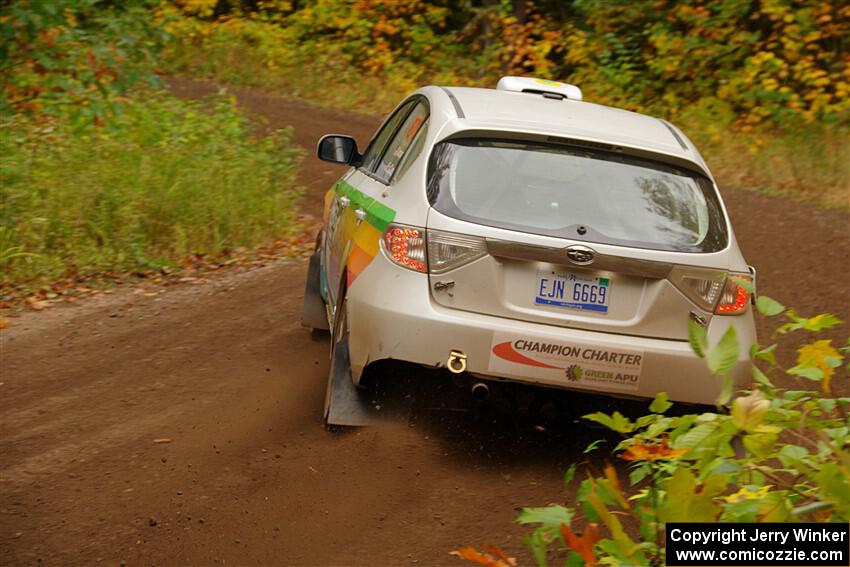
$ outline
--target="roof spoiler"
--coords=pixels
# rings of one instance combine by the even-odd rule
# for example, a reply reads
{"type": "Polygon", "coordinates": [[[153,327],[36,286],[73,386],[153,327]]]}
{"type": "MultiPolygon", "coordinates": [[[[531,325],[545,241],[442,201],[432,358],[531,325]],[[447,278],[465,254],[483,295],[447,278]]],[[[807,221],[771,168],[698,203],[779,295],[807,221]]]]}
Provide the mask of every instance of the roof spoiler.
{"type": "Polygon", "coordinates": [[[574,85],[550,80],[527,77],[505,76],[500,79],[497,85],[497,90],[538,94],[548,98],[567,99],[581,101],[583,97],[581,89],[574,85]]]}

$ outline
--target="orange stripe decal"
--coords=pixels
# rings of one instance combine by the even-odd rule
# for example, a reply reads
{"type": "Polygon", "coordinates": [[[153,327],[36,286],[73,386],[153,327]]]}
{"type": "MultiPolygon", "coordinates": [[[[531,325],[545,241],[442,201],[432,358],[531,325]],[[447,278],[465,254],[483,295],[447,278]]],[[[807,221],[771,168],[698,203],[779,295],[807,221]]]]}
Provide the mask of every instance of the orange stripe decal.
{"type": "Polygon", "coordinates": [[[371,255],[356,244],[353,244],[348,257],[348,273],[353,275],[355,279],[372,260],[374,256],[371,255]]]}
{"type": "Polygon", "coordinates": [[[505,360],[516,363],[536,367],[552,369],[562,369],[562,367],[549,365],[532,359],[521,354],[514,349],[511,342],[507,341],[494,346],[492,350],[495,355],[505,360]]]}

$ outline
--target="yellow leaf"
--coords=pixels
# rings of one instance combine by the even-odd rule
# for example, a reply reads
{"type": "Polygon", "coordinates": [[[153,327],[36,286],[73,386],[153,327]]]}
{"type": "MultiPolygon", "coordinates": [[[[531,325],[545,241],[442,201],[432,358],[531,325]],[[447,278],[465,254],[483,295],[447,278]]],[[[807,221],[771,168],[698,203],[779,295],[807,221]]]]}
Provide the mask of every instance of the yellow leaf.
{"type": "Polygon", "coordinates": [[[733,421],[739,429],[748,430],[755,430],[761,423],[770,406],[770,402],[763,397],[759,391],[755,390],[750,395],[743,397],[736,398],[733,403],[732,412],[733,421]]]}
{"type": "Polygon", "coordinates": [[[797,361],[798,365],[816,368],[822,371],[823,375],[823,389],[825,393],[831,394],[830,383],[831,378],[834,373],[834,368],[830,366],[827,360],[829,358],[841,360],[842,356],[831,344],[831,340],[818,340],[813,343],[805,345],[799,348],[797,361]]]}
{"type": "Polygon", "coordinates": [[[621,507],[625,509],[629,509],[629,505],[623,494],[617,473],[615,469],[612,465],[608,464],[604,469],[605,478],[609,481],[609,484],[614,491],[614,495],[621,507]]]}
{"type": "Polygon", "coordinates": [[[591,494],[586,497],[588,502],[608,528],[610,531],[613,539],[629,546],[635,545],[633,541],[626,533],[617,515],[610,512],[598,493],[596,483],[591,478],[591,494]]]}
{"type": "Polygon", "coordinates": [[[772,485],[766,485],[754,491],[749,490],[747,487],[742,487],[738,492],[724,497],[724,500],[729,503],[734,503],[746,500],[760,500],[765,497],[772,487],[772,485]]]}

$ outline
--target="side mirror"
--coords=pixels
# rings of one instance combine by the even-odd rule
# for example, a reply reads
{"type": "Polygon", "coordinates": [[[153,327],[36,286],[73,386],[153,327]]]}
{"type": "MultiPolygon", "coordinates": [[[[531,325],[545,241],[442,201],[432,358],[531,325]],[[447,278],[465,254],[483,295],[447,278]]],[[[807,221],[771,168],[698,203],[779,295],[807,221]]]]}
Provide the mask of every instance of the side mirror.
{"type": "Polygon", "coordinates": [[[354,138],[349,136],[329,134],[322,137],[318,143],[317,154],[319,159],[327,162],[357,166],[362,163],[362,156],[358,151],[356,142],[354,138]]]}

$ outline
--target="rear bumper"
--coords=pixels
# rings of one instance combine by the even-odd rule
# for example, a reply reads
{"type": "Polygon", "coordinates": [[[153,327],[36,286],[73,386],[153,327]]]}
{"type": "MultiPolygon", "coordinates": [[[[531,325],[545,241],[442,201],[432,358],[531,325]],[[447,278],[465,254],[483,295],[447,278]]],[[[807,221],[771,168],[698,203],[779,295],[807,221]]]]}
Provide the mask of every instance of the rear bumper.
{"type": "MultiPolygon", "coordinates": [[[[620,335],[556,327],[549,325],[511,320],[441,307],[431,300],[427,276],[396,267],[379,254],[370,267],[359,276],[347,293],[350,333],[349,343],[353,378],[358,383],[365,367],[372,362],[384,359],[396,359],[433,367],[444,367],[452,349],[467,355],[467,372],[481,376],[617,396],[650,398],[665,390],[671,400],[689,403],[713,404],[721,391],[722,380],[707,371],[705,361],[695,356],[687,342],[620,335]]],[[[742,348],[739,360],[732,374],[736,390],[747,386],[750,380],[749,346],[755,339],[752,314],[713,318],[709,334],[710,343],[716,342],[729,325],[734,325],[742,348]]]]}

